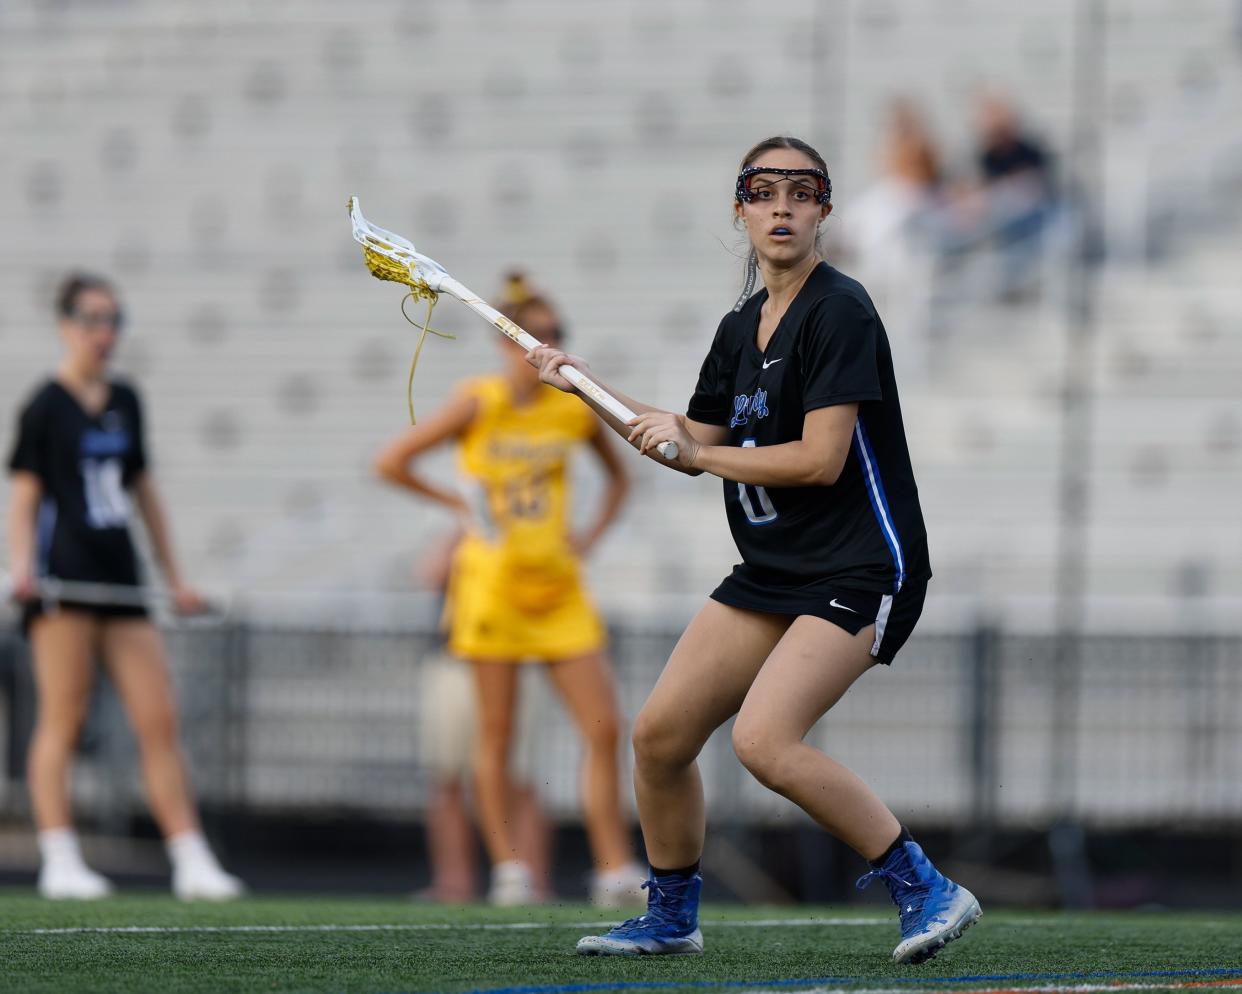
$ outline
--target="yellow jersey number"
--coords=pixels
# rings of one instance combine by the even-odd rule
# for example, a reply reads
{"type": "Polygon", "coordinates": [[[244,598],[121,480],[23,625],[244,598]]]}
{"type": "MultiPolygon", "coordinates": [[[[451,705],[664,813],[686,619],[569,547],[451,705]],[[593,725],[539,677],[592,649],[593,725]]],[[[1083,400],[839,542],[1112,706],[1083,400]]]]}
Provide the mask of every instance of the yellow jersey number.
{"type": "Polygon", "coordinates": [[[543,518],[549,514],[551,506],[551,483],[553,474],[549,471],[538,471],[511,478],[504,483],[504,503],[507,514],[511,519],[528,520],[543,518]]]}

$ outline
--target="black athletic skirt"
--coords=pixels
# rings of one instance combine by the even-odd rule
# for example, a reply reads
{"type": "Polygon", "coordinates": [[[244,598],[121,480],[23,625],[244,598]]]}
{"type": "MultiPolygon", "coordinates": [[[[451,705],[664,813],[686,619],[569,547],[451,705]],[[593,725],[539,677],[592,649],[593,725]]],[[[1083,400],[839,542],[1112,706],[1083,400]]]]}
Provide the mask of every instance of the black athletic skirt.
{"type": "Polygon", "coordinates": [[[793,578],[766,573],[740,563],[711,594],[712,599],[730,606],[764,613],[793,616],[810,615],[824,619],[854,635],[869,625],[875,625],[876,635],[871,654],[881,663],[889,664],[910,636],[922,612],[927,586],[927,580],[907,581],[897,593],[879,593],[859,590],[834,580],[821,580],[799,583],[793,578]]]}
{"type": "Polygon", "coordinates": [[[137,605],[106,605],[79,603],[69,601],[37,600],[24,605],[21,617],[21,629],[24,636],[29,637],[30,628],[36,619],[42,616],[50,616],[60,612],[72,612],[76,614],[85,614],[102,621],[124,619],[144,619],[149,617],[148,608],[137,605]]]}

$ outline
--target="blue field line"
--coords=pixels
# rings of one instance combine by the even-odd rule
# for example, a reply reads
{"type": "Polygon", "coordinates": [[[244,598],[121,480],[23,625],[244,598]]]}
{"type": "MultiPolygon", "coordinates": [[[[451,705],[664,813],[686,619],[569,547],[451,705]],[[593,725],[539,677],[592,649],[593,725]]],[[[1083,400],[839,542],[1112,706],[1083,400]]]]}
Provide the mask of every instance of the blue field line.
{"type": "MultiPolygon", "coordinates": [[[[911,986],[1022,981],[1092,980],[1098,979],[1121,980],[1210,977],[1242,977],[1242,966],[1154,971],[1089,971],[1085,972],[985,974],[938,977],[883,978],[877,977],[837,976],[721,981],[676,981],[606,982],[551,985],[531,985],[473,989],[463,994],[588,994],[592,992],[691,989],[760,988],[858,984],[911,986]]],[[[865,987],[860,987],[860,994],[865,994],[865,987]]]]}

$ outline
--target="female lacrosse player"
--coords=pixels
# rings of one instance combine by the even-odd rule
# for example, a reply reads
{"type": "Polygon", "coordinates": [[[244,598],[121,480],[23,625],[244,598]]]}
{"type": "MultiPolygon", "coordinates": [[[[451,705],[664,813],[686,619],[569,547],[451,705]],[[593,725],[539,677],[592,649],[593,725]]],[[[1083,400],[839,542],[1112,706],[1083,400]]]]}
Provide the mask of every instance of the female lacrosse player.
{"type": "MultiPolygon", "coordinates": [[[[517,857],[510,758],[518,674],[515,664],[530,660],[542,661],[584,739],[583,804],[596,867],[591,896],[599,904],[615,905],[639,898],[643,872],[634,862],[621,811],[617,752],[620,718],[610,670],[604,653],[605,631],[580,579],[579,558],[588,553],[618,513],[628,486],[623,466],[598,423],[583,406],[542,385],[516,345],[502,339],[505,372],[468,381],[440,412],[398,437],[378,458],[377,471],[385,478],[460,514],[468,529],[455,554],[448,602],[450,652],[472,664],[477,698],[478,736],[475,752],[476,803],[492,870],[491,901],[508,905],[529,903],[533,897],[530,869],[517,857]],[[570,451],[587,442],[607,474],[608,487],[594,524],[583,535],[570,534],[567,470],[570,451]],[[432,483],[410,469],[413,458],[451,439],[458,443],[460,468],[469,490],[464,494],[432,483]]],[[[538,336],[559,339],[558,318],[546,300],[531,296],[515,307],[512,318],[538,336]]]]}
{"type": "Polygon", "coordinates": [[[201,833],[178,740],[176,708],[162,641],[139,601],[120,595],[139,584],[139,567],[130,535],[131,497],[136,502],[179,612],[202,610],[200,595],[183,582],[175,561],[163,506],[146,461],[142,410],[135,390],[106,376],[123,321],[114,289],[99,277],[72,276],[64,283],[57,300],[64,355],[53,377],[41,386],[21,413],[17,440],[9,465],[13,478],[7,525],[16,597],[24,603],[23,624],[32,644],[39,711],[29,751],[28,776],[42,859],[37,888],[49,898],[97,898],[112,890],[108,881],[85,865],[71,826],[68,781],[70,758],[88,706],[97,655],[103,659],[137,734],[148,799],[173,865],[173,890],[180,899],[227,899],[241,894],[242,883],[222,870],[201,833]],[[52,601],[39,588],[44,580],[99,584],[117,594],[113,603],[52,601]]]}
{"type": "MultiPolygon", "coordinates": [[[[425,829],[432,884],[416,896],[444,903],[461,904],[475,900],[476,840],[468,802],[468,784],[473,780],[476,710],[473,674],[468,666],[441,648],[421,660],[422,677],[419,758],[429,775],[425,829]]],[[[512,807],[515,841],[520,859],[530,869],[535,903],[545,903],[552,895],[550,877],[552,830],[532,781],[537,773],[537,745],[547,718],[543,690],[530,684],[541,675],[524,666],[518,681],[518,704],[510,756],[513,784],[512,807]]],[[[432,543],[420,561],[417,572],[421,584],[446,598],[455,553],[464,533],[456,529],[445,540],[432,543]]]]}
{"type": "MultiPolygon", "coordinates": [[[[824,161],[810,146],[793,138],[772,138],[758,144],[741,160],[734,211],[748,235],[751,251],[746,290],[715,336],[685,417],[622,398],[639,414],[630,424],[609,423],[644,453],[688,474],[707,472],[722,478],[728,521],[743,560],[716,590],[683,635],[634,726],[636,794],[651,871],[647,914],[577,944],[584,954],[695,953],[703,950],[697,917],[705,803],[695,759],[712,731],[736,713],[732,744],[740,760],[765,785],[789,798],[872,864],[858,885],[883,878],[900,910],[901,941],[892,955],[897,962],[924,961],[980,916],[974,896],[941,875],[883,802],[852,772],[802,740],[810,729],[872,665],[891,662],[919,617],[930,572],[923,523],[907,448],[886,333],[864,288],[819,259],[817,229],[831,210],[831,189],[824,161]],[[658,458],[655,447],[668,440],[679,446],[675,464],[658,458]],[[757,265],[766,289],[748,301],[757,265]]],[[[586,371],[586,364],[551,347],[532,352],[545,383],[571,389],[558,370],[565,363],[586,371]]]]}

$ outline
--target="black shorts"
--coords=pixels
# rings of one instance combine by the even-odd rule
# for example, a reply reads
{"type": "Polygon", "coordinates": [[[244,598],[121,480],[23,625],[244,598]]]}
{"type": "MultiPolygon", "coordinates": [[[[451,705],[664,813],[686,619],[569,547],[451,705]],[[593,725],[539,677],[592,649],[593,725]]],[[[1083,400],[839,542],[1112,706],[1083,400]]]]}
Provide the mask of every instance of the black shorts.
{"type": "Polygon", "coordinates": [[[880,663],[889,664],[910,636],[922,612],[927,586],[927,580],[908,580],[896,594],[884,594],[860,590],[837,581],[821,580],[799,583],[794,578],[778,577],[740,563],[711,594],[711,598],[726,605],[764,613],[795,616],[808,615],[824,619],[854,635],[869,625],[875,624],[876,636],[871,653],[880,663]]]}
{"type": "Polygon", "coordinates": [[[65,611],[88,615],[100,621],[124,619],[144,619],[150,616],[147,608],[139,605],[106,605],[79,603],[68,601],[49,601],[37,600],[24,605],[21,617],[21,631],[24,636],[29,637],[30,627],[37,618],[65,611]]]}

